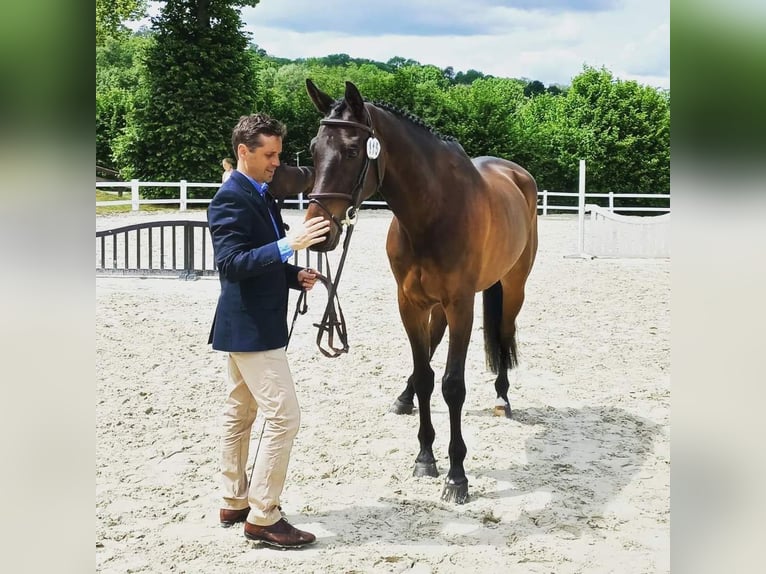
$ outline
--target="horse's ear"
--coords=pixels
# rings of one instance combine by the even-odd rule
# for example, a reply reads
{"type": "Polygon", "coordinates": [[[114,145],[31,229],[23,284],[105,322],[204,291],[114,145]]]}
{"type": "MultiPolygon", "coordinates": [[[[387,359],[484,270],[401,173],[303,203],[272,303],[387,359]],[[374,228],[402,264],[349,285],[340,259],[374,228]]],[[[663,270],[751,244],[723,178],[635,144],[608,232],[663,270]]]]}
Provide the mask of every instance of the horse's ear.
{"type": "Polygon", "coordinates": [[[346,88],[345,93],[345,99],[354,115],[358,119],[362,120],[365,116],[364,107],[364,102],[362,97],[356,86],[352,82],[346,81],[345,84],[346,88]]]}
{"type": "Polygon", "coordinates": [[[308,94],[317,110],[324,115],[328,114],[334,102],[332,98],[317,88],[310,78],[306,78],[306,87],[308,94]]]}

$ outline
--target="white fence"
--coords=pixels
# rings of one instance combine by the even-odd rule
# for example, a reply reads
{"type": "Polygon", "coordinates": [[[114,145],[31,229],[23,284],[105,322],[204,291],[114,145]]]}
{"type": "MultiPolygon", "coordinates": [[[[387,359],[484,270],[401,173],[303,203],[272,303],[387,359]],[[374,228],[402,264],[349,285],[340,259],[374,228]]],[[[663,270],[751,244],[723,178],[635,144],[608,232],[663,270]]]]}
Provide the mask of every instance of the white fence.
{"type": "MultiPolygon", "coordinates": [[[[670,207],[655,207],[623,206],[615,204],[615,200],[634,198],[657,199],[670,199],[670,194],[649,194],[615,193],[612,192],[608,193],[587,193],[583,196],[587,199],[594,198],[608,198],[608,206],[604,208],[612,212],[659,212],[666,213],[670,212],[670,207]]],[[[548,215],[549,210],[578,212],[580,205],[560,205],[550,204],[548,198],[551,197],[579,197],[580,194],[576,192],[550,192],[543,190],[538,193],[538,207],[541,215],[548,215]]]]}
{"type": "MultiPolygon", "coordinates": [[[[578,192],[550,192],[544,189],[538,193],[538,210],[544,217],[551,211],[572,211],[578,214],[578,236],[576,257],[590,258],[595,255],[610,256],[669,257],[669,232],[670,194],[598,193],[585,193],[585,161],[580,159],[578,192]],[[616,200],[641,198],[667,200],[668,207],[618,206],[616,200]],[[617,212],[652,212],[665,214],[652,223],[652,218],[635,217],[607,218],[603,214],[617,212]],[[597,253],[587,254],[585,245],[586,233],[586,212],[590,212],[598,239],[591,238],[590,248],[597,253]],[[549,201],[556,197],[568,197],[577,198],[576,205],[558,205],[549,201]],[[590,198],[608,198],[608,207],[585,204],[590,198]],[[635,245],[645,243],[650,247],[637,249],[635,245]],[[611,247],[601,249],[608,242],[611,247]],[[617,252],[615,246],[621,247],[617,252]]],[[[202,188],[218,188],[220,183],[190,183],[184,180],[177,182],[143,182],[135,179],[129,182],[96,182],[96,188],[126,188],[130,190],[130,199],[121,200],[97,201],[96,206],[107,206],[130,205],[133,211],[138,211],[141,205],[178,204],[181,211],[187,210],[190,204],[210,204],[210,199],[192,199],[188,197],[189,189],[202,188]],[[177,198],[163,199],[141,199],[140,194],[141,187],[176,187],[180,190],[177,198]]],[[[284,205],[296,205],[301,211],[307,207],[307,199],[301,194],[295,198],[284,199],[284,205]]],[[[362,206],[387,206],[385,201],[364,201],[362,206]]]]}
{"type": "Polygon", "coordinates": [[[180,204],[180,210],[185,211],[189,204],[209,204],[211,199],[188,199],[188,189],[205,188],[218,188],[221,183],[190,183],[185,180],[178,182],[144,182],[134,179],[129,182],[110,182],[104,181],[96,182],[96,188],[128,188],[130,199],[120,200],[96,201],[96,207],[130,205],[133,211],[138,211],[142,205],[180,204]],[[140,187],[179,187],[179,194],[177,198],[163,199],[140,199],[140,187]]]}
{"type": "MultiPolygon", "coordinates": [[[[108,206],[130,205],[133,211],[138,211],[142,205],[178,204],[181,211],[187,210],[189,204],[210,204],[210,198],[202,199],[192,199],[188,197],[188,189],[205,188],[212,188],[217,189],[222,184],[218,183],[200,183],[183,180],[179,182],[144,182],[134,179],[129,182],[116,182],[96,181],[96,188],[130,188],[130,199],[99,201],[95,202],[97,207],[108,206]],[[161,199],[144,199],[140,197],[140,187],[179,187],[179,194],[177,198],[161,199]]],[[[295,197],[282,200],[287,205],[297,205],[300,210],[307,208],[308,201],[302,193],[295,197]]],[[[385,206],[387,202],[381,201],[365,201],[362,206],[385,206]]]]}
{"type": "Polygon", "coordinates": [[[584,250],[587,257],[637,258],[670,258],[670,213],[649,217],[628,216],[614,213],[597,205],[586,204],[586,211],[591,214],[586,226],[584,250]]]}
{"type": "MultiPolygon", "coordinates": [[[[208,204],[211,199],[189,199],[188,194],[190,189],[212,188],[217,189],[221,183],[195,183],[182,180],[178,182],[145,182],[134,179],[128,182],[110,182],[104,181],[96,182],[96,188],[126,188],[129,198],[121,200],[97,201],[95,206],[111,206],[130,205],[133,211],[138,211],[142,205],[178,204],[181,211],[187,210],[190,204],[208,204]],[[142,187],[174,187],[179,189],[178,197],[167,199],[145,199],[140,197],[140,191],[142,187]]],[[[667,199],[669,204],[670,194],[595,193],[585,193],[584,198],[589,200],[593,198],[608,198],[608,204],[606,208],[611,212],[658,212],[665,213],[670,211],[670,207],[635,207],[619,205],[619,200],[639,198],[656,199],[667,199]]],[[[558,205],[550,198],[567,197],[577,198],[581,195],[577,192],[553,192],[546,190],[541,190],[538,195],[538,208],[542,216],[548,215],[550,211],[578,211],[579,205],[558,205]]],[[[302,210],[307,207],[307,199],[301,194],[297,197],[285,199],[284,203],[289,206],[295,205],[302,210]]],[[[386,206],[385,201],[364,201],[362,206],[386,206]]]]}

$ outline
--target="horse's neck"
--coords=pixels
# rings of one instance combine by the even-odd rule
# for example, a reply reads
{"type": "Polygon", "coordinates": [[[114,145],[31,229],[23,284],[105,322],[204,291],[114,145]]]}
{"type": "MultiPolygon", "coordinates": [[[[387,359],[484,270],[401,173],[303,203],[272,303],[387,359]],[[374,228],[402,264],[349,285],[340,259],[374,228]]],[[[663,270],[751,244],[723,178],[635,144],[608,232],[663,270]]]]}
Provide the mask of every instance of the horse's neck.
{"type": "Polygon", "coordinates": [[[386,111],[375,110],[375,128],[385,154],[384,163],[384,170],[380,187],[380,191],[389,207],[401,222],[405,223],[410,217],[414,219],[420,218],[421,201],[414,191],[420,187],[422,175],[414,168],[423,152],[417,148],[418,138],[410,138],[407,129],[400,124],[401,120],[390,112],[386,111]]]}
{"type": "MultiPolygon", "coordinates": [[[[380,136],[387,151],[381,192],[389,207],[400,222],[412,235],[427,233],[430,226],[439,222],[447,211],[461,210],[460,203],[465,196],[451,188],[458,182],[451,182],[448,175],[452,168],[450,153],[435,150],[431,134],[418,132],[421,128],[415,127],[410,133],[400,127],[396,129],[380,129],[380,136]],[[438,153],[441,158],[437,161],[433,155],[438,153]]],[[[468,158],[457,157],[457,161],[467,161],[469,170],[474,170],[468,158]]]]}
{"type": "Polygon", "coordinates": [[[381,192],[389,207],[406,228],[421,227],[428,224],[435,216],[435,212],[443,200],[432,196],[431,190],[433,186],[425,182],[411,179],[405,174],[393,169],[389,166],[386,171],[381,192]]]}
{"type": "Polygon", "coordinates": [[[281,165],[276,171],[273,179],[269,187],[271,194],[277,198],[282,198],[310,192],[313,186],[314,176],[314,171],[313,167],[307,166],[297,166],[281,165]]]}

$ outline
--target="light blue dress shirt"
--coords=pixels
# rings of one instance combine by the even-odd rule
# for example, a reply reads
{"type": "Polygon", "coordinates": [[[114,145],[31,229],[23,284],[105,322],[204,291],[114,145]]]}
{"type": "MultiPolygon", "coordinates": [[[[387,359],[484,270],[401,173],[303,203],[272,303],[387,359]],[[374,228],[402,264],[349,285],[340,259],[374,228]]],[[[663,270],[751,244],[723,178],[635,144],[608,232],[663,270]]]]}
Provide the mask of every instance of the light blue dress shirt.
{"type": "MultiPolygon", "coordinates": [[[[277,242],[278,247],[282,261],[285,262],[292,256],[294,252],[285,238],[280,238],[277,242]]],[[[265,201],[265,194],[268,188],[268,183],[261,184],[246,174],[242,174],[252,183],[256,190],[265,201]]],[[[276,233],[278,238],[280,234],[276,223],[269,209],[269,214],[276,233]]]]}

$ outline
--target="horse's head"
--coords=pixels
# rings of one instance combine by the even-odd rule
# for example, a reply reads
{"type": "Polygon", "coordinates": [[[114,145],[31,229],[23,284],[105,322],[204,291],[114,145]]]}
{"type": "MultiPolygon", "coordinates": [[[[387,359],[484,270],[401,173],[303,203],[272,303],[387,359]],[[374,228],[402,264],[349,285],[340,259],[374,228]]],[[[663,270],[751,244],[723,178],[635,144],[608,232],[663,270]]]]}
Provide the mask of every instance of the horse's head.
{"type": "Polygon", "coordinates": [[[331,220],[332,224],[324,241],[311,247],[314,251],[330,251],[337,247],[342,231],[343,224],[353,222],[361,202],[374,194],[379,184],[382,170],[378,164],[381,145],[376,137],[371,117],[357,88],[352,82],[346,82],[344,99],[336,101],[316,87],[311,80],[307,78],[306,83],[308,93],[318,111],[324,115],[317,134],[310,145],[315,171],[313,190],[309,196],[310,202],[306,215],[306,219],[318,216],[331,220]]]}

